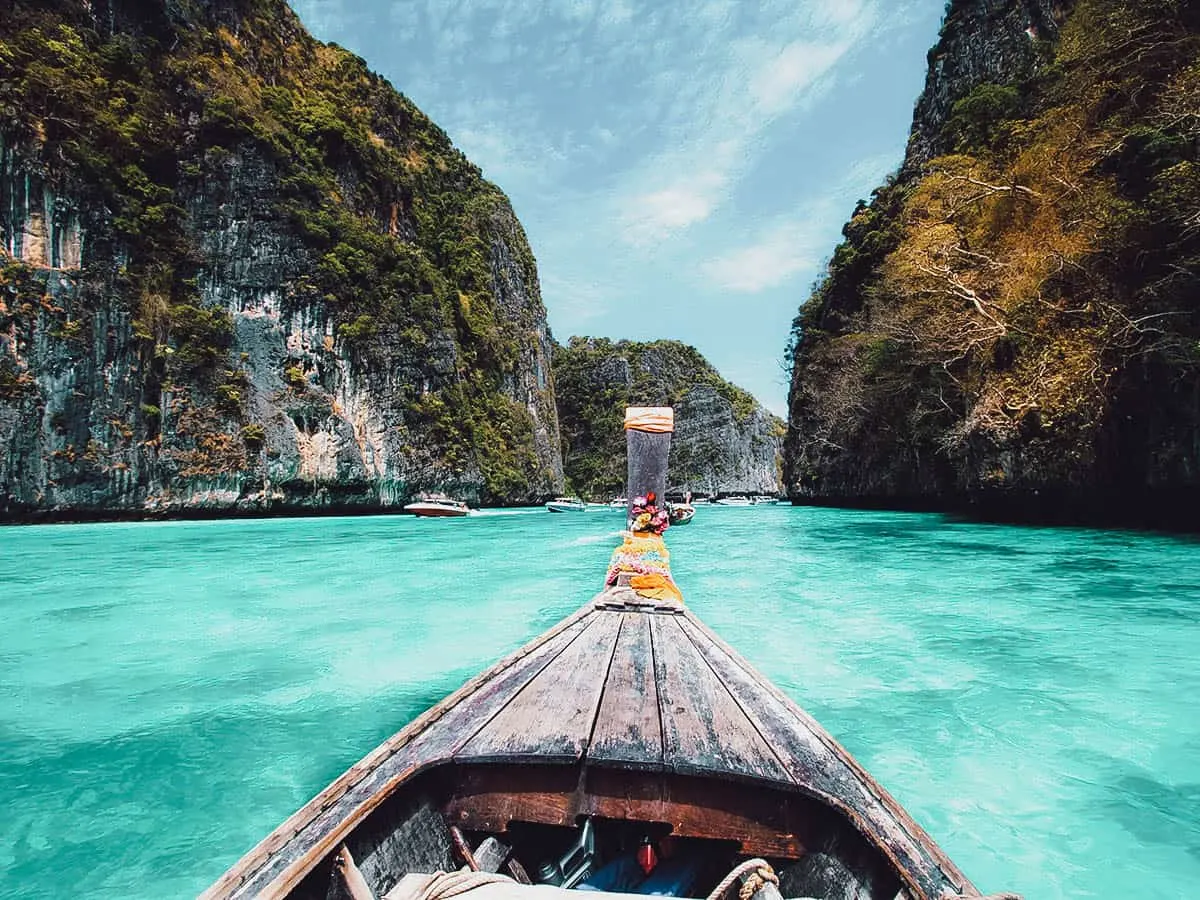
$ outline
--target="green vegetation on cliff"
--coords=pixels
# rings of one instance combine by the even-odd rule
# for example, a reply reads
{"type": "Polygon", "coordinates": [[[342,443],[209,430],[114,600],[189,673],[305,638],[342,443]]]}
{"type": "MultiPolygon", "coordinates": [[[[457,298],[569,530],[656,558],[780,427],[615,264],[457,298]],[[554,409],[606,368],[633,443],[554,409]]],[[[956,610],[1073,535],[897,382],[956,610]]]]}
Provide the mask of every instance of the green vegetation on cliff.
{"type": "MultiPolygon", "coordinates": [[[[570,487],[588,498],[603,499],[623,493],[626,474],[624,412],[627,406],[676,406],[677,435],[672,448],[672,485],[681,485],[729,467],[723,458],[729,451],[718,444],[716,435],[706,440],[692,441],[679,429],[698,388],[708,390],[729,410],[730,425],[749,431],[761,425],[777,443],[782,424],[763,410],[751,394],[723,379],[695,348],[677,341],[661,340],[652,342],[616,341],[600,338],[572,337],[566,346],[555,346],[554,367],[565,473],[570,487]]],[[[767,466],[773,471],[775,448],[770,448],[767,466]]],[[[774,490],[771,485],[759,485],[753,490],[774,490]]]]}
{"type": "MultiPolygon", "coordinates": [[[[266,200],[250,225],[273,232],[283,281],[278,302],[285,316],[315,310],[328,326],[326,351],[346,358],[356,372],[393,372],[396,410],[407,431],[437,443],[429,450],[447,477],[482,477],[479,494],[494,501],[546,492],[556,476],[534,450],[536,426],[528,404],[511,396],[516,373],[545,338],[535,263],[506,199],[413,104],[346,50],[312,40],[283,0],[127,4],[35,3],[17,1],[0,16],[0,152],[10,173],[26,167],[77,209],[84,230],[82,277],[68,304],[60,302],[54,333],[65,338],[115,301],[127,314],[139,349],[143,402],[128,409],[141,441],[165,442],[162,459],[188,457],[187,472],[213,476],[251,465],[264,439],[246,404],[246,374],[235,352],[231,314],[204,296],[233,247],[214,252],[198,215],[218,215],[205,205],[254,177],[266,200]],[[520,297],[503,297],[493,256],[501,243],[520,297]],[[172,422],[190,418],[190,427],[162,436],[164,392],[173,398],[172,422]],[[226,452],[231,441],[247,453],[226,452]]],[[[0,271],[0,329],[14,326],[24,347],[47,322],[40,300],[53,286],[41,266],[22,264],[20,254],[0,271]]],[[[0,364],[0,400],[15,398],[34,378],[8,356],[0,364]]],[[[290,357],[277,374],[299,395],[319,372],[290,357]]],[[[84,334],[75,346],[63,340],[64,355],[82,358],[99,335],[84,334]]],[[[536,402],[552,431],[553,395],[545,384],[536,402]]]]}
{"type": "MultiPolygon", "coordinates": [[[[1099,488],[1126,496],[1161,488],[1200,487],[1196,448],[1200,439],[1200,63],[1200,11],[1185,0],[1083,0],[1062,6],[1058,40],[1035,43],[1036,65],[1015,74],[1013,82],[976,84],[955,101],[934,144],[950,151],[894,178],[855,210],[824,277],[795,321],[792,348],[794,367],[786,457],[789,488],[796,496],[938,498],[991,490],[1044,491],[1080,498],[1099,488]]],[[[971,3],[955,0],[950,17],[971,3]]],[[[971,52],[968,38],[956,52],[971,52]]]]}

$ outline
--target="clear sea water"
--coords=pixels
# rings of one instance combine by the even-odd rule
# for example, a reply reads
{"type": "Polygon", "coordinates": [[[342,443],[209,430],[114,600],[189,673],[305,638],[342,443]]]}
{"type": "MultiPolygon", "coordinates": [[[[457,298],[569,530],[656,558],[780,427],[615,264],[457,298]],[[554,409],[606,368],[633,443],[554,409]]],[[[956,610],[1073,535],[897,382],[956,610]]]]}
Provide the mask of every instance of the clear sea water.
{"type": "MultiPolygon", "coordinates": [[[[441,521],[391,517],[29,527],[0,529],[0,897],[156,898],[194,895],[303,802],[384,738],[486,665],[578,607],[597,587],[621,522],[619,512],[552,516],[538,510],[441,521]]],[[[695,612],[827,726],[894,793],[984,891],[1017,890],[1030,898],[1200,898],[1200,541],[1141,533],[965,524],[934,515],[761,507],[750,509],[701,508],[693,525],[669,532],[677,579],[695,612]]]]}

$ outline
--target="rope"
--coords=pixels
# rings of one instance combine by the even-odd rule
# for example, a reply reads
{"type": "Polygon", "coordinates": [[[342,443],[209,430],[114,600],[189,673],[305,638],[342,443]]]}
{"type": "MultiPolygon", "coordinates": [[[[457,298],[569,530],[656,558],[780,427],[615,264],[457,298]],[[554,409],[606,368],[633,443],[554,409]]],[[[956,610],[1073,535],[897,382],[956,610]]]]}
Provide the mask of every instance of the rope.
{"type": "Polygon", "coordinates": [[[625,412],[624,429],[653,433],[670,433],[674,431],[673,407],[628,407],[625,412]]]}
{"type": "Polygon", "coordinates": [[[739,900],[750,900],[757,891],[767,883],[771,883],[778,886],[779,881],[771,866],[764,860],[760,858],[753,858],[743,862],[733,869],[717,886],[708,896],[707,900],[721,900],[733,883],[749,872],[749,876],[739,891],[739,900]]]}
{"type": "Polygon", "coordinates": [[[447,900],[487,884],[511,883],[512,879],[500,874],[471,871],[444,872],[440,871],[435,873],[419,895],[418,900],[447,900]]]}

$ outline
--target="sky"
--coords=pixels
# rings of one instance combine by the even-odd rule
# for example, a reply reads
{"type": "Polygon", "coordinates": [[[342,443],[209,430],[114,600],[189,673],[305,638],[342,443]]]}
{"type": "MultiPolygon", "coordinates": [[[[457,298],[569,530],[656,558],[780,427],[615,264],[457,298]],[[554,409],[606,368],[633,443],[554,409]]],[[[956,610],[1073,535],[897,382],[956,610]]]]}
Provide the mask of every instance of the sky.
{"type": "Polygon", "coordinates": [[[728,379],[751,391],[776,414],[785,414],[788,375],[783,360],[791,322],[820,275],[855,204],[898,167],[946,0],[413,0],[291,0],[311,33],[353,51],[421,107],[510,199],[534,250],[551,329],[561,343],[574,334],[643,340],[670,338],[693,344],[728,379]]]}

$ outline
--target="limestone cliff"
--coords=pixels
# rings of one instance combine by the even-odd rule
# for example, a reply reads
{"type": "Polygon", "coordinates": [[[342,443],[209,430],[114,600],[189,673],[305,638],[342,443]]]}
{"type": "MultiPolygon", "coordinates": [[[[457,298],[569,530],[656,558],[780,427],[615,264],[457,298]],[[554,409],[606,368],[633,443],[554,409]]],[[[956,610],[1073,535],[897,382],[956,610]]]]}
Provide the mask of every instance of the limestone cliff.
{"type": "Polygon", "coordinates": [[[780,452],[783,424],[743,390],[725,381],[693,347],[674,341],[637,342],[573,337],[567,346],[556,346],[554,358],[559,417],[562,429],[564,465],[569,485],[592,500],[604,500],[623,493],[625,482],[624,409],[630,405],[673,405],[676,427],[671,446],[669,486],[673,492],[693,491],[696,495],[726,493],[781,493],[780,452]]]}
{"type": "Polygon", "coordinates": [[[1108,519],[1198,527],[1195,502],[1200,493],[1200,51],[1200,7],[1182,0],[952,0],[916,112],[907,159],[897,175],[854,211],[825,276],[795,321],[785,469],[789,493],[800,501],[968,508],[1003,516],[1108,519]]]}
{"type": "Polygon", "coordinates": [[[312,40],[282,0],[172,0],[30,3],[17,1],[0,14],[0,519],[378,508],[395,506],[422,489],[443,488],[472,501],[529,501],[562,489],[562,471],[551,368],[552,349],[532,254],[508,202],[421,112],[346,50],[312,40]]]}

